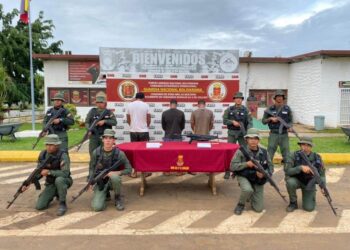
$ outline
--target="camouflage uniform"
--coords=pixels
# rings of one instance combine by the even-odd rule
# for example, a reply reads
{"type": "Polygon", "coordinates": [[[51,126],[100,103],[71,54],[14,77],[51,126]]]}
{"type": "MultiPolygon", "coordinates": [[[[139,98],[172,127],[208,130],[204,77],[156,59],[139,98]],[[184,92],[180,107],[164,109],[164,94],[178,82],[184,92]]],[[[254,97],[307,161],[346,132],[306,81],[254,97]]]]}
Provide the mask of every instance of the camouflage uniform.
{"type": "MultiPolygon", "coordinates": [[[[68,139],[67,130],[70,128],[68,127],[74,124],[74,120],[72,115],[63,105],[59,107],[53,107],[48,110],[43,120],[43,127],[45,127],[48,122],[56,113],[60,108],[64,109],[63,113],[57,118],[60,119],[60,123],[52,125],[48,132],[50,134],[54,134],[58,135],[59,138],[61,142],[62,142],[59,149],[68,153],[68,139]]],[[[61,100],[65,102],[64,98],[62,94],[58,93],[51,99],[52,101],[57,100],[61,100]]]]}
{"type": "MultiPolygon", "coordinates": [[[[115,193],[116,205],[117,210],[123,210],[124,208],[121,199],[121,175],[127,175],[131,173],[132,169],[131,165],[124,152],[120,151],[118,148],[114,148],[113,151],[105,152],[102,145],[93,151],[92,157],[90,161],[90,171],[89,176],[94,177],[101,171],[106,168],[110,167],[119,160],[122,162],[122,166],[125,168],[122,170],[120,175],[115,174],[111,177],[108,177],[104,179],[103,183],[99,183],[95,185],[93,198],[91,204],[93,211],[101,211],[105,209],[106,205],[106,198],[110,190],[114,190],[115,193]]],[[[110,129],[106,129],[103,136],[115,136],[115,132],[110,129]]]]}
{"type": "MultiPolygon", "coordinates": [[[[223,124],[227,126],[228,132],[228,143],[236,143],[238,142],[241,146],[245,146],[246,144],[244,137],[246,135],[246,131],[250,128],[252,127],[252,119],[251,115],[249,111],[245,106],[241,105],[234,105],[226,109],[223,115],[223,124]],[[243,126],[245,131],[243,132],[240,127],[237,127],[233,125],[233,121],[240,122],[243,126]]],[[[237,92],[233,98],[233,99],[238,98],[244,99],[243,95],[241,92],[237,92]]],[[[224,178],[227,179],[229,178],[230,172],[226,170],[224,178]]]]}
{"type": "MultiPolygon", "coordinates": [[[[270,134],[268,140],[268,152],[271,157],[271,160],[273,160],[276,150],[279,145],[283,158],[283,162],[286,163],[289,153],[289,142],[288,131],[286,127],[280,128],[281,124],[280,122],[274,123],[268,119],[273,116],[265,112],[262,121],[263,124],[268,124],[270,130],[270,134]]],[[[276,105],[271,105],[268,109],[271,113],[280,117],[287,123],[290,125],[292,125],[293,120],[291,108],[287,105],[278,106],[276,105]]],[[[284,99],[284,94],[282,90],[277,90],[274,99],[278,96],[283,96],[284,99]]]]}
{"type": "MultiPolygon", "coordinates": [[[[240,198],[238,203],[235,209],[235,214],[240,215],[244,209],[246,201],[250,201],[251,203],[252,209],[257,212],[262,212],[264,208],[264,199],[263,195],[264,189],[264,185],[266,182],[266,178],[260,178],[257,176],[257,172],[255,168],[251,168],[247,167],[247,163],[248,159],[244,155],[241,150],[237,150],[230,164],[230,168],[235,174],[241,190],[240,198]]],[[[274,168],[266,149],[260,147],[255,151],[254,151],[248,147],[247,148],[248,153],[252,155],[257,159],[267,172],[270,175],[272,175],[274,168]]],[[[254,138],[256,137],[260,139],[257,129],[249,129],[245,138],[254,138]]]]}
{"type": "MultiPolygon", "coordinates": [[[[116,117],[112,111],[108,110],[107,114],[104,117],[103,121],[105,122],[104,125],[100,126],[96,126],[91,135],[89,138],[89,150],[90,158],[91,158],[93,151],[98,147],[102,145],[102,143],[101,136],[102,136],[105,129],[111,129],[112,127],[117,125],[116,117]]],[[[91,124],[95,121],[93,120],[99,119],[100,115],[106,110],[104,109],[92,108],[87,115],[86,119],[85,120],[85,125],[87,129],[90,128],[91,124]]],[[[101,102],[106,102],[105,96],[100,95],[96,97],[96,103],[101,102]]]]}
{"type": "MultiPolygon", "coordinates": [[[[49,163],[45,169],[50,169],[49,173],[46,177],[45,188],[39,196],[38,201],[37,199],[36,209],[39,210],[47,209],[52,200],[57,196],[60,203],[60,205],[57,215],[63,215],[66,211],[66,197],[68,188],[72,186],[73,182],[70,171],[70,165],[68,156],[66,152],[59,150],[54,153],[48,153],[45,149],[40,153],[38,161],[38,165],[47,159],[47,158],[52,157],[52,159],[49,163]]],[[[52,134],[47,136],[45,144],[59,145],[62,144],[57,135],[52,134]]]]}
{"type": "MultiPolygon", "coordinates": [[[[314,185],[307,190],[306,187],[309,182],[313,177],[312,174],[309,174],[302,172],[302,165],[307,165],[307,163],[302,159],[301,155],[301,149],[291,154],[290,160],[285,165],[284,172],[285,170],[285,175],[286,187],[289,195],[290,203],[286,211],[291,212],[298,208],[297,201],[297,195],[296,193],[297,189],[301,189],[302,193],[302,206],[305,211],[314,211],[316,204],[316,185],[314,185]]],[[[320,155],[312,151],[309,155],[306,155],[309,160],[317,169],[323,182],[326,182],[325,169],[320,155]]],[[[307,144],[313,147],[312,139],[307,137],[303,137],[297,144],[307,144]]]]}

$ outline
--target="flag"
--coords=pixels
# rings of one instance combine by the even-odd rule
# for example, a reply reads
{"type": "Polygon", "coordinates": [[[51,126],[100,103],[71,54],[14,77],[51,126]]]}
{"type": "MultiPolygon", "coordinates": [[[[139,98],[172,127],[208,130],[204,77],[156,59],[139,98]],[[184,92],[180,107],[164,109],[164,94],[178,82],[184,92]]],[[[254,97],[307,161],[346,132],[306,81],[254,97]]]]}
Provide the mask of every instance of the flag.
{"type": "Polygon", "coordinates": [[[26,24],[28,24],[29,20],[28,12],[29,10],[29,1],[31,0],[21,0],[20,18],[20,21],[26,24]]]}

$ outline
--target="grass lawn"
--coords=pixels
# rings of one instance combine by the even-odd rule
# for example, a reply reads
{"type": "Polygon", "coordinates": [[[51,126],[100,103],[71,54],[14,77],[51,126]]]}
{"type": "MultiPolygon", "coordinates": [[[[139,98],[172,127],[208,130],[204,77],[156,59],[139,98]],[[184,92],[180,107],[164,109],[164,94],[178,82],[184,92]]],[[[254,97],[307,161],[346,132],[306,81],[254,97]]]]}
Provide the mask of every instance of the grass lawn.
{"type": "MultiPolygon", "coordinates": [[[[0,150],[32,150],[32,145],[36,142],[36,138],[33,137],[29,138],[17,138],[17,140],[12,141],[9,137],[5,136],[1,142],[0,140],[0,150]]],[[[78,128],[78,126],[74,126],[68,131],[69,143],[69,147],[76,145],[81,141],[86,130],[85,128],[78,128]]],[[[27,130],[31,130],[33,128],[32,127],[31,123],[24,123],[19,129],[19,131],[27,130]]],[[[36,150],[40,150],[44,149],[44,139],[42,138],[37,145],[35,149],[36,150]]],[[[41,124],[37,124],[36,127],[37,130],[42,129],[41,124]]]]}
{"type": "MultiPolygon", "coordinates": [[[[349,143],[346,136],[343,137],[314,137],[313,140],[314,145],[313,151],[320,153],[350,153],[350,141],[349,143]]],[[[297,143],[298,139],[296,138],[290,138],[290,151],[298,150],[300,148],[299,147],[297,143]]],[[[262,138],[261,143],[264,147],[267,147],[267,142],[268,142],[267,138],[262,138]]]]}

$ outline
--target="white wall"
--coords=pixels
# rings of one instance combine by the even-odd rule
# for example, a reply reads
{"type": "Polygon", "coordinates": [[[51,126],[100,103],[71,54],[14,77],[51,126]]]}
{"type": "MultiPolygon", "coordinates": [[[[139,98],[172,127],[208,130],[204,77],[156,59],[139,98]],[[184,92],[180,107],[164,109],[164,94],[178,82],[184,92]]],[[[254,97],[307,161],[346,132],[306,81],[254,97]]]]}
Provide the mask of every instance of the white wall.
{"type": "Polygon", "coordinates": [[[322,60],[322,80],[320,84],[321,88],[320,94],[321,98],[319,102],[320,108],[326,117],[325,122],[326,126],[335,127],[339,125],[340,119],[340,96],[339,81],[350,81],[350,58],[327,58],[322,60]]]}
{"type": "Polygon", "coordinates": [[[319,102],[321,92],[320,88],[321,76],[321,59],[316,59],[314,60],[304,61],[290,64],[290,69],[288,91],[288,103],[292,109],[294,118],[294,122],[310,125],[314,125],[314,115],[323,115],[323,111],[321,110],[319,105],[320,101],[319,102]]]}
{"type": "MultiPolygon", "coordinates": [[[[248,90],[251,89],[287,89],[288,84],[289,68],[289,64],[285,63],[250,63],[250,70],[248,84],[248,90]]],[[[248,65],[247,63],[240,63],[240,91],[245,92],[245,84],[247,79],[247,75],[248,65]]]]}

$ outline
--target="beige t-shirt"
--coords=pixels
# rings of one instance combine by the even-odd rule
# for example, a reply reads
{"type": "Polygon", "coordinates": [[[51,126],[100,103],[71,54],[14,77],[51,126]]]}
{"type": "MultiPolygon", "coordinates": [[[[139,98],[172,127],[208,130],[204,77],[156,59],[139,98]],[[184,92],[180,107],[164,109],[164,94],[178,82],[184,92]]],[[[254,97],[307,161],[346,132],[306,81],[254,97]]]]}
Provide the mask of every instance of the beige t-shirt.
{"type": "Polygon", "coordinates": [[[194,123],[194,133],[197,134],[205,135],[209,135],[210,130],[213,126],[214,120],[214,116],[212,111],[205,108],[200,108],[191,113],[191,124],[194,123]]]}

